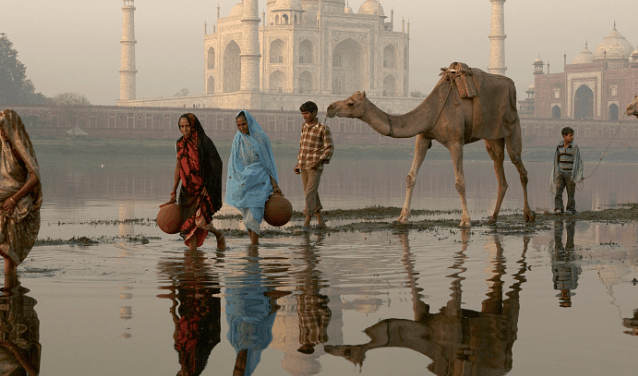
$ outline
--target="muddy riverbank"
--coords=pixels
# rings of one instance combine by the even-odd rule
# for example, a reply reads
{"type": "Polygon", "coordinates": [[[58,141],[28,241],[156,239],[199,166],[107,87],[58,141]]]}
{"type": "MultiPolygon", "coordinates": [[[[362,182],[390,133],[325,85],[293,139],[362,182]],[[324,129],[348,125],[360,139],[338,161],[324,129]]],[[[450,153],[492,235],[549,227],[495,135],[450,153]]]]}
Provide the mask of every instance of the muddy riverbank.
{"type": "MultiPolygon", "coordinates": [[[[460,210],[439,211],[423,210],[412,210],[411,221],[407,224],[401,224],[394,221],[400,214],[402,208],[374,206],[361,209],[341,210],[328,210],[324,212],[324,219],[330,223],[339,223],[324,229],[311,229],[310,232],[328,234],[344,232],[409,231],[438,231],[445,228],[454,231],[459,229],[460,210]]],[[[490,232],[509,235],[533,234],[550,228],[555,220],[570,221],[584,221],[619,225],[638,222],[638,204],[625,204],[613,209],[598,211],[585,211],[572,215],[557,215],[547,212],[536,212],[536,221],[525,224],[522,212],[514,211],[504,211],[495,225],[486,224],[488,215],[472,220],[471,231],[490,232]]],[[[76,246],[86,246],[113,243],[117,241],[146,244],[162,237],[140,235],[138,236],[105,236],[95,237],[81,236],[68,239],[38,239],[36,244],[41,246],[66,244],[76,246]]],[[[120,220],[102,220],[57,222],[57,227],[85,225],[93,227],[131,225],[153,228],[157,226],[155,220],[150,218],[136,218],[120,220]]],[[[304,215],[300,212],[294,212],[291,225],[280,228],[267,228],[262,233],[262,237],[267,238],[286,236],[299,236],[308,232],[300,225],[304,215]]],[[[247,238],[246,232],[236,228],[222,228],[227,238],[247,238]]],[[[235,222],[241,221],[241,215],[220,215],[214,219],[235,222]]]]}

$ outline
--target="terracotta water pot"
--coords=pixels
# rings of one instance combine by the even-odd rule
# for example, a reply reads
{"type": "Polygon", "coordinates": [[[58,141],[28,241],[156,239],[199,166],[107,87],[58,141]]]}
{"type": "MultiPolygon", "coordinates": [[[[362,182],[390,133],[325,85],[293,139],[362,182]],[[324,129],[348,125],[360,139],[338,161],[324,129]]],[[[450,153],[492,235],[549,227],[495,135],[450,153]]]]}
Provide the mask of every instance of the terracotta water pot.
{"type": "Polygon", "coordinates": [[[281,195],[273,194],[269,198],[265,205],[265,209],[264,218],[267,223],[273,226],[282,226],[288,223],[292,216],[293,209],[290,201],[281,195]]]}
{"type": "Polygon", "coordinates": [[[181,225],[180,216],[180,209],[178,204],[174,202],[170,202],[160,205],[160,209],[156,219],[158,225],[162,231],[168,234],[174,234],[178,233],[181,225]]]}

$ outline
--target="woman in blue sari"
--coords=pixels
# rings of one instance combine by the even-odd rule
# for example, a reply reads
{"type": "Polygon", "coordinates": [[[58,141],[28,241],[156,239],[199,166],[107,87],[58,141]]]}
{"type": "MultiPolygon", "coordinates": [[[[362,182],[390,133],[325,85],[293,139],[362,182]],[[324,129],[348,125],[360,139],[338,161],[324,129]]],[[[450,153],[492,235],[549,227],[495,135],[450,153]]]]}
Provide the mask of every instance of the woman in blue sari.
{"type": "Polygon", "coordinates": [[[243,221],[248,231],[252,245],[257,245],[260,233],[260,224],[263,220],[265,204],[271,194],[275,193],[283,194],[277,183],[278,178],[276,165],[269,138],[257,122],[248,111],[242,111],[237,114],[236,120],[238,131],[234,138],[228,165],[228,175],[226,183],[225,203],[239,209],[243,216],[243,221]]]}

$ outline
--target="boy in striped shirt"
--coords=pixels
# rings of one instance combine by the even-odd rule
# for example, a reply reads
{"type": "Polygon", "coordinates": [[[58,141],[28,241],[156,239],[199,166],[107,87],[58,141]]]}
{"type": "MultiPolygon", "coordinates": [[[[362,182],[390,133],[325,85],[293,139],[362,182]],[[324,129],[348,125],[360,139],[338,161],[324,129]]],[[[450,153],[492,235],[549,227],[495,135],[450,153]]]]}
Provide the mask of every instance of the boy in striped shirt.
{"type": "Polygon", "coordinates": [[[334,147],[331,133],[329,128],[318,121],[317,117],[318,107],[314,102],[308,101],[299,108],[305,121],[302,127],[299,152],[298,157],[298,162],[294,169],[295,174],[301,174],[303,184],[306,198],[304,211],[305,217],[304,228],[309,228],[312,215],[314,214],[317,220],[317,229],[323,229],[327,227],[322,217],[321,212],[322,207],[318,193],[318,189],[321,175],[323,171],[323,165],[329,163],[334,151],[334,147]]]}
{"type": "Polygon", "coordinates": [[[575,197],[576,183],[582,181],[583,177],[583,163],[581,159],[578,146],[573,142],[574,138],[574,131],[571,127],[566,127],[561,130],[563,141],[557,145],[554,160],[554,166],[552,172],[552,185],[555,189],[555,214],[563,214],[563,191],[566,187],[568,199],[565,214],[576,214],[575,203],[575,197]]]}

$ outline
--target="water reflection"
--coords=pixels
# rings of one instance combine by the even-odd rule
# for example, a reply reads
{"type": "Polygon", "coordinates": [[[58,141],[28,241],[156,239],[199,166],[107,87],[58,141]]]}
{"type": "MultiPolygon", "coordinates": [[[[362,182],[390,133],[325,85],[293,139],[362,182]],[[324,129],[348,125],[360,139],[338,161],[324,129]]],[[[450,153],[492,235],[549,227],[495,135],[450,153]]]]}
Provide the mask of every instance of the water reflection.
{"type": "Polygon", "coordinates": [[[193,376],[202,374],[213,349],[220,342],[221,326],[221,300],[218,295],[220,291],[217,277],[208,265],[203,253],[199,251],[186,251],[183,258],[159,260],[159,273],[172,283],[161,288],[170,290],[170,293],[158,295],[158,297],[170,299],[172,303],[170,311],[174,325],[173,337],[175,342],[174,346],[178,354],[181,369],[177,372],[177,376],[193,376]]]}
{"type": "Polygon", "coordinates": [[[529,238],[524,236],[523,252],[518,262],[520,266],[513,278],[516,282],[510,288],[503,300],[503,284],[502,277],[505,273],[505,259],[503,255],[503,248],[498,237],[494,236],[492,245],[494,258],[490,277],[487,281],[490,285],[487,297],[482,303],[481,312],[462,308],[462,273],[466,271],[465,265],[468,231],[463,231],[461,250],[455,254],[454,262],[450,269],[457,271],[447,277],[452,279],[450,301],[436,313],[430,313],[430,307],[422,301],[420,289],[416,287],[417,280],[411,260],[415,259],[411,254],[407,235],[398,234],[405,253],[404,262],[412,290],[415,320],[395,319],[386,319],[366,329],[365,332],[371,339],[368,343],[359,345],[325,346],[326,352],[336,356],[340,356],[362,367],[367,351],[378,348],[397,347],[411,349],[429,357],[433,361],[427,368],[436,375],[504,375],[512,369],[512,350],[517,332],[517,326],[520,308],[519,296],[527,268],[526,255],[529,238]]]}
{"type": "MultiPolygon", "coordinates": [[[[319,259],[316,253],[317,249],[315,245],[311,243],[309,234],[305,234],[305,238],[300,248],[300,255],[305,264],[304,268],[298,275],[298,283],[300,294],[296,296],[297,302],[297,311],[299,318],[299,331],[300,329],[299,341],[301,345],[297,351],[304,354],[312,354],[316,345],[328,342],[328,335],[327,330],[332,316],[332,312],[328,306],[329,301],[329,297],[320,293],[321,286],[321,273],[318,268],[319,259]]],[[[320,243],[323,239],[324,235],[319,234],[317,240],[320,243]]]]}
{"type": "Polygon", "coordinates": [[[638,309],[637,309],[635,310],[634,311],[634,316],[631,318],[623,318],[623,326],[631,330],[623,332],[627,334],[634,336],[638,336],[638,309]]]}
{"type": "Polygon", "coordinates": [[[263,273],[257,247],[248,247],[247,252],[247,258],[238,274],[226,280],[226,316],[229,328],[227,338],[237,353],[233,376],[251,376],[260,362],[262,351],[268,347],[273,339],[272,328],[278,311],[281,307],[276,303],[277,299],[290,294],[290,292],[278,291],[272,286],[277,284],[277,280],[271,280],[270,273],[263,273]]]}
{"type": "Polygon", "coordinates": [[[549,247],[550,251],[554,289],[561,291],[557,296],[559,299],[559,305],[565,308],[572,307],[572,298],[575,294],[574,290],[578,287],[578,279],[582,271],[577,259],[580,259],[575,252],[574,240],[575,228],[575,221],[568,221],[556,220],[554,223],[554,247],[549,247]],[[563,244],[563,234],[565,227],[567,233],[565,246],[563,244]]]}
{"type": "Polygon", "coordinates": [[[12,281],[5,281],[5,286],[12,286],[11,288],[5,287],[0,298],[0,329],[1,333],[0,346],[0,375],[39,375],[41,354],[41,345],[39,341],[39,332],[40,322],[35,310],[36,300],[25,295],[29,290],[21,286],[15,275],[9,277],[12,281]]]}

